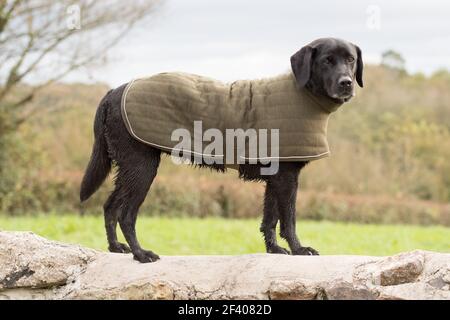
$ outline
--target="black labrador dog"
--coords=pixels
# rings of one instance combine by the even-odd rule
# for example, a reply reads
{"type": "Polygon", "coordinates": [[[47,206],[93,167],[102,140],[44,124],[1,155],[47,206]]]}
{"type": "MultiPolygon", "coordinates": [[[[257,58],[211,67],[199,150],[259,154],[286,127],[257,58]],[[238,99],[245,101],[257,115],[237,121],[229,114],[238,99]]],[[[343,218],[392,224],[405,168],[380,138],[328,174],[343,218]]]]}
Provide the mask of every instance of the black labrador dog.
{"type": "MultiPolygon", "coordinates": [[[[121,116],[121,98],[126,85],[122,86],[108,92],[99,105],[94,122],[95,141],[91,158],[82,182],[80,196],[82,202],[88,199],[101,185],[109,173],[113,164],[118,167],[114,190],[104,204],[105,225],[110,252],[127,253],[131,251],[135,259],[144,263],[159,260],[158,255],[141,247],[137,239],[135,227],[139,207],[144,200],[157,173],[162,151],[137,141],[128,133],[121,116]],[[117,221],[130,247],[118,241],[116,231],[117,221]]],[[[291,66],[299,86],[305,87],[315,95],[324,96],[341,103],[346,102],[354,96],[354,81],[362,87],[363,62],[360,48],[341,39],[325,38],[314,41],[300,50],[291,57],[291,66]]],[[[296,234],[296,201],[299,173],[309,162],[280,162],[278,172],[274,175],[260,175],[261,164],[242,164],[239,168],[239,178],[248,181],[262,181],[266,183],[263,218],[260,230],[264,236],[267,253],[302,255],[319,255],[313,248],[302,246],[296,234]],[[291,252],[277,245],[276,226],[280,220],[280,236],[287,240],[291,252]]],[[[220,172],[225,172],[225,166],[216,164],[212,165],[201,164],[200,167],[211,167],[220,172]]]]}

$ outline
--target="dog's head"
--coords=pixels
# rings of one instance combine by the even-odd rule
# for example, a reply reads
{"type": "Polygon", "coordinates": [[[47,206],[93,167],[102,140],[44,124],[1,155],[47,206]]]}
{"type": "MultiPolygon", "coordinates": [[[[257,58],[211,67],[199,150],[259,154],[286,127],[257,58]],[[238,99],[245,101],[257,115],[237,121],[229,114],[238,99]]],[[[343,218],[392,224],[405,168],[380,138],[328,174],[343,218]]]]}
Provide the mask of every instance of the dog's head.
{"type": "Polygon", "coordinates": [[[304,47],[291,57],[291,66],[297,82],[300,87],[305,87],[310,90],[313,94],[326,96],[340,103],[346,102],[352,98],[355,94],[354,82],[356,81],[360,87],[363,87],[363,64],[361,51],[359,47],[346,41],[332,38],[323,38],[314,41],[304,47]]]}

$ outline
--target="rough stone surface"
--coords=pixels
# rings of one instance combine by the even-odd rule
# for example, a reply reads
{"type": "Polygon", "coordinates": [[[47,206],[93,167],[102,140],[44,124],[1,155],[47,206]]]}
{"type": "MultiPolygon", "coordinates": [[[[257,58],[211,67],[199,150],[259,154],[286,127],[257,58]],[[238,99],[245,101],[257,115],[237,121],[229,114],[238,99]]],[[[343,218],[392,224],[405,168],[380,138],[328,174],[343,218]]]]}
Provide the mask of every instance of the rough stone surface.
{"type": "Polygon", "coordinates": [[[344,256],[292,256],[259,254],[236,256],[162,256],[160,261],[150,264],[141,264],[133,260],[130,254],[104,253],[74,245],[53,242],[27,232],[0,232],[0,299],[450,299],[450,254],[421,251],[415,251],[388,257],[344,256]]]}

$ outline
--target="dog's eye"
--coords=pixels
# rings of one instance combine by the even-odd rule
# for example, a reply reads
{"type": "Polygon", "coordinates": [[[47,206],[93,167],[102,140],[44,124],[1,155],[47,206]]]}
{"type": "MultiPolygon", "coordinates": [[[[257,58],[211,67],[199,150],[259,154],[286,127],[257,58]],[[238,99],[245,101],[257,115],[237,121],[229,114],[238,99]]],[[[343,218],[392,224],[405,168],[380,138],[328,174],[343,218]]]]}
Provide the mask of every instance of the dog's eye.
{"type": "Polygon", "coordinates": [[[324,64],[329,65],[333,64],[333,59],[331,57],[327,57],[326,59],[325,57],[324,64]]]}
{"type": "Polygon", "coordinates": [[[347,59],[347,60],[349,63],[353,63],[355,60],[353,56],[349,56],[347,59]]]}

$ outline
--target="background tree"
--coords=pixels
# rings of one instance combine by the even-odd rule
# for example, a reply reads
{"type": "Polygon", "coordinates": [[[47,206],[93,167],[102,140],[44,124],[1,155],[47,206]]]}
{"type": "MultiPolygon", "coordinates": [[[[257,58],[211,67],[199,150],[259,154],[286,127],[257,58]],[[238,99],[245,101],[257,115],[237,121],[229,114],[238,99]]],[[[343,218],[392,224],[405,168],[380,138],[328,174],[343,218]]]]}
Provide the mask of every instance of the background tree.
{"type": "Polygon", "coordinates": [[[388,68],[398,71],[403,72],[405,72],[405,60],[400,53],[397,52],[393,50],[386,50],[382,55],[381,65],[388,68]]]}
{"type": "Polygon", "coordinates": [[[62,78],[77,69],[97,63],[102,62],[109,48],[113,47],[139,21],[153,12],[161,3],[157,0],[102,0],[98,1],[88,0],[64,0],[60,1],[46,0],[0,0],[0,115],[0,139],[5,134],[13,130],[37,111],[30,108],[28,103],[40,89],[62,78]],[[20,93],[14,90],[28,80],[34,85],[21,88],[20,93]]]}
{"type": "Polygon", "coordinates": [[[15,194],[21,176],[26,177],[26,165],[33,165],[33,157],[27,157],[30,147],[15,134],[19,126],[35,114],[39,110],[49,110],[53,105],[38,105],[30,102],[41,89],[61,79],[78,69],[104,63],[106,54],[110,48],[117,44],[138,22],[155,12],[162,1],[156,0],[62,0],[58,1],[48,0],[0,0],[0,209],[5,206],[9,194],[15,194]],[[17,172],[23,172],[22,176],[17,172]]]}

